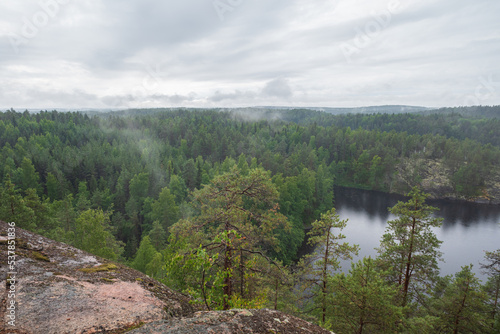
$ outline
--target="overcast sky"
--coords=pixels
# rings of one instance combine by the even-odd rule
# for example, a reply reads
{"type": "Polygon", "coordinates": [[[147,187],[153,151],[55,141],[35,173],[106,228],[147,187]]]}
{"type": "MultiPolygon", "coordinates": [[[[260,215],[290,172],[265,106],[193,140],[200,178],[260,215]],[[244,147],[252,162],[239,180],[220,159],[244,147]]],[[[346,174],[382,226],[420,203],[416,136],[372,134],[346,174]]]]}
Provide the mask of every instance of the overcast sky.
{"type": "Polygon", "coordinates": [[[500,104],[500,0],[186,0],[2,0],[0,7],[0,108],[87,108],[188,107],[298,106],[349,107],[394,104],[436,107],[445,106],[500,104]]]}

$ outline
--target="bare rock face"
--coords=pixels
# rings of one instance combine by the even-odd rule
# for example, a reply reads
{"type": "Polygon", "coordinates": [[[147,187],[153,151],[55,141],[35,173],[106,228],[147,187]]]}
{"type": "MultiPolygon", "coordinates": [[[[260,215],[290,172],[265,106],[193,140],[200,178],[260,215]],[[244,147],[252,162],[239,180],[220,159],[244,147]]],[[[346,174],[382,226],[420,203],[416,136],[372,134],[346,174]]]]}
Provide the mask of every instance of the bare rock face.
{"type": "Polygon", "coordinates": [[[390,191],[395,193],[406,194],[413,186],[417,185],[421,186],[424,191],[430,195],[430,198],[437,199],[465,200],[478,203],[491,204],[500,204],[500,170],[492,171],[490,178],[487,181],[479,197],[467,198],[456,193],[452,184],[450,177],[453,173],[442,160],[430,159],[417,159],[403,158],[396,166],[396,172],[391,182],[390,191]]]}
{"type": "Polygon", "coordinates": [[[137,333],[281,333],[330,333],[322,328],[295,317],[277,311],[263,310],[203,311],[190,303],[190,297],[177,292],[139,272],[118,263],[114,263],[62,243],[57,242],[28,231],[15,227],[15,238],[12,240],[11,228],[7,223],[0,221],[0,277],[4,289],[0,290],[0,333],[44,334],[137,333]],[[11,240],[15,241],[15,268],[8,266],[9,246],[13,249],[11,240]],[[13,314],[15,318],[15,326],[11,326],[13,314]],[[15,301],[15,311],[10,305],[15,301]]]}
{"type": "Polygon", "coordinates": [[[207,333],[228,334],[239,333],[243,334],[254,333],[276,333],[297,334],[301,333],[320,334],[329,334],[330,332],[320,327],[293,316],[287,315],[281,312],[267,309],[249,310],[234,309],[227,311],[208,311],[195,313],[193,317],[189,318],[184,318],[168,321],[162,321],[150,323],[129,332],[135,334],[198,334],[207,333]]]}
{"type": "Polygon", "coordinates": [[[15,228],[15,251],[16,255],[15,270],[16,274],[11,274],[12,269],[8,265],[8,239],[7,232],[9,227],[5,222],[0,222],[0,274],[5,288],[1,293],[1,312],[0,331],[23,333],[61,334],[66,333],[91,333],[110,332],[135,327],[140,324],[175,317],[192,316],[196,310],[189,302],[191,298],[175,291],[137,271],[116,263],[111,262],[88,253],[19,228],[15,228]],[[16,300],[15,326],[9,325],[10,318],[6,308],[12,299],[16,300]],[[14,285],[15,298],[8,298],[11,283],[14,285]]]}

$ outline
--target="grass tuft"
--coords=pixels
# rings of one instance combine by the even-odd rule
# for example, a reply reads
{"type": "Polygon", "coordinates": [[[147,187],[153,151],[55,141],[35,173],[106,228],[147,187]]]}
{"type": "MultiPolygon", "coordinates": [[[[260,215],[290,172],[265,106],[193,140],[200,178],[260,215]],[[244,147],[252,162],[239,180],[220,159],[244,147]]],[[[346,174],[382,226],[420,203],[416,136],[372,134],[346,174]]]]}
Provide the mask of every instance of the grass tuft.
{"type": "Polygon", "coordinates": [[[31,254],[33,259],[46,262],[50,262],[50,260],[47,256],[35,251],[32,251],[31,254]]]}
{"type": "Polygon", "coordinates": [[[108,264],[102,264],[98,266],[89,268],[83,268],[77,270],[87,273],[89,273],[104,272],[113,270],[118,268],[116,265],[111,263],[106,263],[108,264]]]}

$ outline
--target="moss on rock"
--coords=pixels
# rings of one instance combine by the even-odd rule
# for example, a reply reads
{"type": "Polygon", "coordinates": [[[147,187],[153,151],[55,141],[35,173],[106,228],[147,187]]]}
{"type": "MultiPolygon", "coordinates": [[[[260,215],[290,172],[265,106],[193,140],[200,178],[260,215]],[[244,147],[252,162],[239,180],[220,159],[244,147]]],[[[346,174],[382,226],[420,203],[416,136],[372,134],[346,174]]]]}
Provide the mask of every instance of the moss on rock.
{"type": "Polygon", "coordinates": [[[101,265],[89,268],[83,268],[77,270],[87,273],[89,273],[104,272],[114,270],[119,268],[114,264],[110,263],[106,263],[108,264],[101,264],[101,265]]]}

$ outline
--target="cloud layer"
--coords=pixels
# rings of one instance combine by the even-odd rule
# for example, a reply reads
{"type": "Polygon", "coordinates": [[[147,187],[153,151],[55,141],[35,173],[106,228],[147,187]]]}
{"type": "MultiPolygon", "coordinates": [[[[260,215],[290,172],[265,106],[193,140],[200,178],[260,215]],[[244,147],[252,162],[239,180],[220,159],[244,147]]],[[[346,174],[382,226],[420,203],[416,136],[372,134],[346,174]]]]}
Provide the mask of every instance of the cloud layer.
{"type": "Polygon", "coordinates": [[[311,0],[306,2],[297,0],[192,0],[188,1],[118,0],[28,0],[24,1],[5,1],[0,12],[0,70],[3,78],[0,88],[0,108],[110,108],[175,106],[196,107],[228,107],[266,105],[321,106],[327,107],[396,104],[431,106],[447,106],[479,104],[500,104],[500,22],[498,18],[500,3],[487,0],[468,1],[464,0],[311,0]]]}

